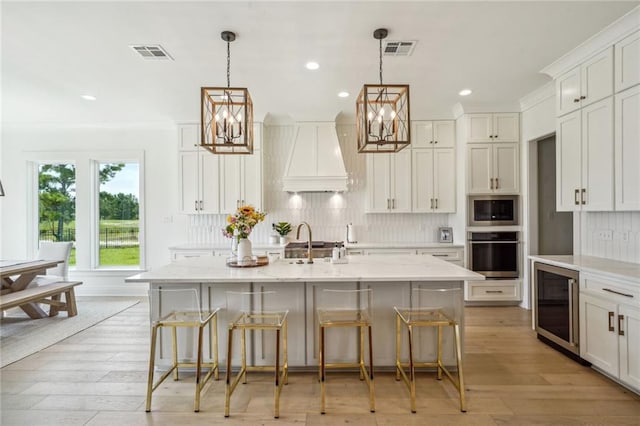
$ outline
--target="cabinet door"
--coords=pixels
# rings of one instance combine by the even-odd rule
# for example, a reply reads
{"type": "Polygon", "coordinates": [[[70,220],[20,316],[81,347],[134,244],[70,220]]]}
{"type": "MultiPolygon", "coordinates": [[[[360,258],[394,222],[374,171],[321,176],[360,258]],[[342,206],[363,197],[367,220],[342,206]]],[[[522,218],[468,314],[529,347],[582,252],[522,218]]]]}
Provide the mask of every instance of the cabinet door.
{"type": "Polygon", "coordinates": [[[507,144],[493,144],[493,187],[495,193],[517,193],[519,189],[519,150],[517,142],[507,144]]]}
{"type": "Polygon", "coordinates": [[[467,146],[468,160],[468,185],[467,192],[470,194],[483,194],[492,192],[490,185],[492,177],[492,144],[475,144],[467,146]]]}
{"type": "MultiPolygon", "coordinates": [[[[410,283],[388,283],[369,282],[360,284],[362,289],[372,289],[372,307],[374,322],[372,329],[373,355],[374,365],[381,365],[390,366],[395,365],[396,349],[395,343],[396,333],[396,315],[393,306],[402,307],[410,307],[410,283]]],[[[408,345],[406,342],[406,327],[401,330],[404,344],[401,347],[401,355],[403,360],[408,360],[408,345]]],[[[365,349],[365,362],[368,363],[368,355],[365,349]]],[[[365,346],[367,341],[365,337],[365,346]]]]}
{"type": "Polygon", "coordinates": [[[191,151],[187,152],[179,152],[179,209],[181,213],[190,214],[198,213],[199,209],[199,174],[198,170],[199,154],[197,151],[191,151]]]}
{"type": "Polygon", "coordinates": [[[580,107],[580,67],[576,67],[556,79],[556,115],[560,116],[576,110],[580,107]]]}
{"type": "Polygon", "coordinates": [[[413,130],[412,147],[423,148],[432,147],[434,140],[433,132],[434,122],[432,121],[414,121],[413,124],[413,130]]]}
{"type": "Polygon", "coordinates": [[[636,389],[640,389],[640,310],[626,305],[619,305],[618,327],[620,356],[620,380],[632,386],[636,389]]]}
{"type": "Polygon", "coordinates": [[[180,124],[178,128],[179,134],[179,150],[185,151],[194,151],[199,150],[200,130],[199,124],[192,123],[188,124],[180,124]]]}
{"type": "MultiPolygon", "coordinates": [[[[267,292],[274,291],[276,297],[263,297],[255,296],[254,305],[258,312],[275,311],[288,311],[287,331],[288,349],[288,366],[304,366],[306,349],[304,344],[305,338],[305,290],[304,285],[297,283],[255,283],[253,290],[257,292],[267,292]]],[[[254,365],[273,365],[275,361],[275,331],[270,330],[254,332],[255,340],[254,365]]],[[[283,363],[281,345],[280,362],[283,363]]]]}
{"type": "Polygon", "coordinates": [[[613,48],[609,48],[590,59],[581,65],[581,107],[589,105],[613,94],[613,48]]]}
{"type": "Polygon", "coordinates": [[[471,143],[478,142],[489,142],[493,141],[493,128],[493,114],[470,114],[467,119],[467,142],[471,143]]]}
{"type": "Polygon", "coordinates": [[[242,171],[241,164],[243,155],[223,155],[220,159],[220,212],[226,214],[232,213],[240,206],[241,202],[242,182],[241,177],[242,171]]]}
{"type": "Polygon", "coordinates": [[[583,209],[591,211],[609,211],[613,210],[614,189],[613,184],[613,99],[610,97],[582,109],[582,175],[581,202],[583,209]]]}
{"type": "Polygon", "coordinates": [[[434,121],[432,126],[433,128],[433,139],[435,148],[451,148],[455,147],[455,121],[449,120],[442,121],[434,121]]]}
{"type": "Polygon", "coordinates": [[[206,213],[215,214],[219,213],[219,190],[220,186],[219,171],[219,157],[209,152],[201,151],[199,157],[199,184],[201,196],[199,205],[201,213],[206,213]]]}
{"type": "Polygon", "coordinates": [[[519,113],[501,113],[493,115],[493,136],[492,140],[495,142],[519,142],[519,113]]]}
{"type": "Polygon", "coordinates": [[[580,356],[602,370],[614,376],[618,377],[618,341],[616,320],[617,316],[617,305],[612,302],[593,297],[587,294],[580,294],[580,356]]]}
{"type": "MultiPolygon", "coordinates": [[[[317,318],[318,299],[322,297],[321,293],[323,289],[356,290],[356,283],[306,283],[307,295],[307,321],[306,325],[307,329],[307,365],[314,366],[318,366],[319,342],[319,327],[317,318]]],[[[325,348],[326,363],[341,362],[357,362],[358,356],[359,339],[357,329],[352,327],[333,327],[326,330],[325,338],[325,342],[329,343],[325,348]]]]}
{"type": "Polygon", "coordinates": [[[241,204],[249,204],[260,210],[262,209],[262,158],[261,151],[257,150],[251,155],[245,155],[242,159],[242,175],[241,173],[242,185],[241,204]]]}
{"type": "Polygon", "coordinates": [[[580,209],[579,200],[579,193],[581,186],[581,162],[580,158],[581,150],[581,121],[580,110],[560,118],[557,120],[556,148],[556,209],[559,211],[572,211],[580,209]]]}
{"type": "Polygon", "coordinates": [[[434,207],[434,196],[433,192],[434,184],[433,162],[435,149],[412,149],[412,158],[412,211],[415,212],[431,212],[434,207]]]}
{"type": "Polygon", "coordinates": [[[640,85],[616,95],[615,100],[615,186],[615,210],[640,210],[640,91],[640,85]]]}
{"type": "Polygon", "coordinates": [[[368,212],[385,212],[389,211],[391,205],[390,198],[390,184],[391,166],[389,154],[367,154],[367,174],[368,212]]]}
{"type": "Polygon", "coordinates": [[[456,183],[455,150],[452,148],[446,148],[444,149],[437,149],[433,150],[434,154],[433,163],[433,197],[435,200],[434,204],[435,212],[440,213],[452,213],[456,211],[456,183]]]}
{"type": "Polygon", "coordinates": [[[393,172],[391,176],[391,208],[393,213],[402,213],[411,212],[411,154],[411,150],[407,149],[391,155],[393,166],[393,172]]]}
{"type": "Polygon", "coordinates": [[[621,91],[640,83],[640,31],[637,31],[615,44],[615,92],[621,91]]]}

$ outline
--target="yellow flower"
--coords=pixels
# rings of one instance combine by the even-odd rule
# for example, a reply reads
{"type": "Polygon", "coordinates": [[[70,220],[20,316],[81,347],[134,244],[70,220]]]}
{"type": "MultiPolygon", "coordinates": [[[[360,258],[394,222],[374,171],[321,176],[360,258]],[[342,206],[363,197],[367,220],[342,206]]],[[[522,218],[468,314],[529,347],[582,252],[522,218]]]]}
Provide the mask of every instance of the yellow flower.
{"type": "Polygon", "coordinates": [[[238,209],[242,214],[247,215],[251,215],[253,214],[255,210],[254,207],[250,206],[243,206],[238,209]]]}
{"type": "Polygon", "coordinates": [[[228,215],[227,218],[227,222],[230,223],[232,222],[232,215],[228,215]]]}

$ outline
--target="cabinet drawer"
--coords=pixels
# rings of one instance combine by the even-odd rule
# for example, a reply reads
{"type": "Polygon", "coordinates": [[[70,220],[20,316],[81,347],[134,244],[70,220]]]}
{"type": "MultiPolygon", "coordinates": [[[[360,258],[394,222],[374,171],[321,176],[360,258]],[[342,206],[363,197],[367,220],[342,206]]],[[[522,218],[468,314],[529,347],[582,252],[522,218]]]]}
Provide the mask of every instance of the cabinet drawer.
{"type": "Polygon", "coordinates": [[[627,304],[634,306],[640,306],[640,287],[636,284],[612,278],[586,273],[582,273],[580,277],[580,291],[585,292],[598,297],[604,297],[610,300],[627,304]]]}
{"type": "Polygon", "coordinates": [[[470,301],[516,301],[520,300],[520,280],[498,280],[496,281],[472,282],[467,282],[465,288],[465,300],[470,301]]]}
{"type": "Polygon", "coordinates": [[[182,251],[172,251],[171,256],[172,261],[175,261],[188,258],[200,257],[213,256],[215,252],[211,251],[201,251],[187,250],[182,251]]]}
{"type": "Polygon", "coordinates": [[[455,249],[418,249],[418,255],[431,255],[440,259],[453,262],[462,260],[462,251],[455,249]]]}

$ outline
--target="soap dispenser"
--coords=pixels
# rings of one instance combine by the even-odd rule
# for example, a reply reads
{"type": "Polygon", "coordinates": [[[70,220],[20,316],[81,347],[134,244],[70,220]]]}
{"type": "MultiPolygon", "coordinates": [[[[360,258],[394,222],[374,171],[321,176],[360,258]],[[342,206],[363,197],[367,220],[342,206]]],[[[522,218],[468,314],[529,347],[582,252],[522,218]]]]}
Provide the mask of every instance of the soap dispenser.
{"type": "Polygon", "coordinates": [[[336,242],[334,247],[332,250],[332,260],[333,262],[337,262],[340,258],[340,250],[338,246],[338,243],[336,242]]]}

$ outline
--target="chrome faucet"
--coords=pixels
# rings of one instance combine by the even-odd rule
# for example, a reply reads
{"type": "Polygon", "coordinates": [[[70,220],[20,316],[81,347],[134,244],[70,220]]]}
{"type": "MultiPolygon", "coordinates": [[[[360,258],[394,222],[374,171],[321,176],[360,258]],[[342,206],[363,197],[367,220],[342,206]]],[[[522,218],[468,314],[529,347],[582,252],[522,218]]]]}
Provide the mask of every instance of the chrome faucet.
{"type": "Polygon", "coordinates": [[[307,259],[307,263],[309,264],[313,264],[312,247],[312,231],[310,226],[308,223],[303,221],[303,222],[298,225],[297,230],[296,240],[299,240],[301,227],[305,224],[308,230],[308,238],[307,259]]]}

